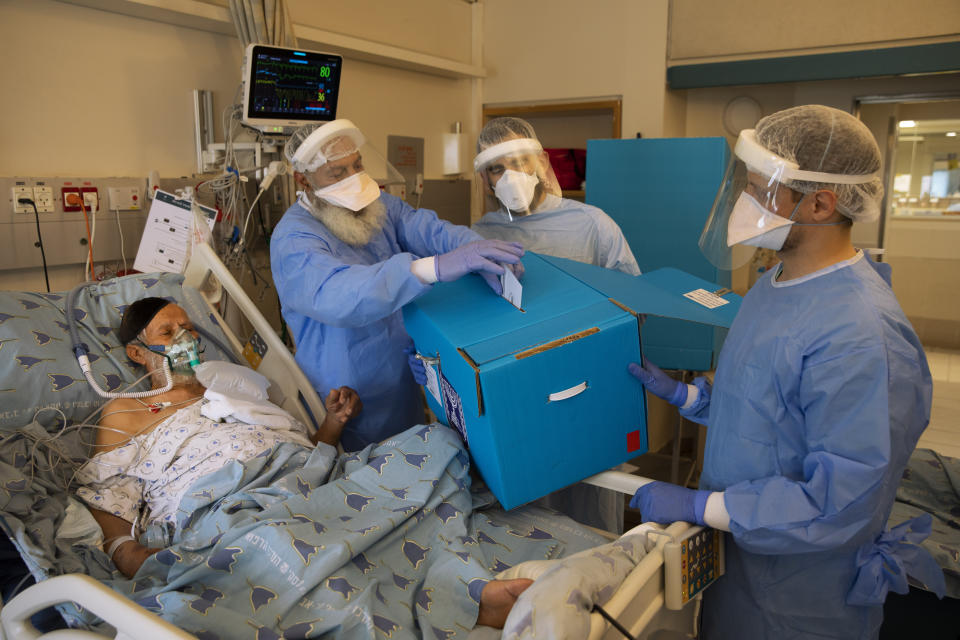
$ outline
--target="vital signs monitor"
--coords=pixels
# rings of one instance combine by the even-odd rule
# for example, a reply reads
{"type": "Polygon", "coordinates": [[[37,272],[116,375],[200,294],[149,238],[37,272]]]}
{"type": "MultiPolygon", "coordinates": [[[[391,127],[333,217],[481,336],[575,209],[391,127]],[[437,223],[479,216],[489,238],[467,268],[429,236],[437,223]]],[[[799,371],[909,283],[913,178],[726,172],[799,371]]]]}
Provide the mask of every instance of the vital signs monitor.
{"type": "Polygon", "coordinates": [[[306,124],[327,122],[336,118],[342,63],[341,56],[326,53],[256,44],[249,44],[246,50],[244,61],[244,78],[243,123],[269,133],[288,133],[292,128],[306,124]]]}

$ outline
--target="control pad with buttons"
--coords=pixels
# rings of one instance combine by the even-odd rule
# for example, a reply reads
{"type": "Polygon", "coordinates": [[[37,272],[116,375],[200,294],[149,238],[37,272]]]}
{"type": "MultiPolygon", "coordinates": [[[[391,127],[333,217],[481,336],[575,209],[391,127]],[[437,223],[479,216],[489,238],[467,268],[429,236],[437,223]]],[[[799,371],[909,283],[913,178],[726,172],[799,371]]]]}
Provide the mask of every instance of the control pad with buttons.
{"type": "Polygon", "coordinates": [[[714,529],[695,526],[683,533],[677,540],[664,545],[665,595],[667,609],[678,610],[695,597],[724,573],[723,532],[714,529]]]}

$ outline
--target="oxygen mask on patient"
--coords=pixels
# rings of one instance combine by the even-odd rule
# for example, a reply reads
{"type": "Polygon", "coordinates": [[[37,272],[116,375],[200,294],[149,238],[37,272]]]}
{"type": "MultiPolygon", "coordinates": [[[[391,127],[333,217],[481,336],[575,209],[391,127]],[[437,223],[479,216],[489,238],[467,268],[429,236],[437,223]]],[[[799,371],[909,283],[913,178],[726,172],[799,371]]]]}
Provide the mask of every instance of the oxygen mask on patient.
{"type": "Polygon", "coordinates": [[[146,348],[164,356],[169,364],[171,371],[182,374],[192,374],[194,370],[201,362],[201,355],[203,350],[198,339],[190,332],[185,329],[181,328],[169,345],[151,345],[141,341],[146,348]]]}

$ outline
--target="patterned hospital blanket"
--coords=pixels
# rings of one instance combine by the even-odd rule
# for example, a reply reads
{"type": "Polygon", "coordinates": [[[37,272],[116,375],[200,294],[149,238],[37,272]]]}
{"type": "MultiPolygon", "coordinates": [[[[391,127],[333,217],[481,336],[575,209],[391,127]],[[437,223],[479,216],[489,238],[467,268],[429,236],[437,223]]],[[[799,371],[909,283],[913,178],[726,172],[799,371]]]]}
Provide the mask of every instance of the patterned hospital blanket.
{"type": "MultiPolygon", "coordinates": [[[[552,513],[531,507],[510,512],[482,508],[493,502],[488,492],[471,492],[468,458],[457,435],[441,424],[415,427],[378,446],[332,461],[323,451],[284,443],[247,462],[231,463],[195,484],[181,502],[180,523],[169,547],[149,558],[133,580],[120,579],[118,573],[106,582],[116,590],[202,639],[335,637],[340,638],[464,638],[475,623],[481,589],[497,573],[525,560],[557,558],[603,543],[603,539],[552,513]]],[[[102,566],[102,552],[86,550],[102,566]]]]}
{"type": "Polygon", "coordinates": [[[891,527],[924,513],[929,513],[933,516],[932,533],[922,544],[932,555],[943,570],[947,588],[947,597],[960,599],[960,460],[939,454],[929,449],[918,449],[912,454],[899,486],[889,521],[891,527]]]}

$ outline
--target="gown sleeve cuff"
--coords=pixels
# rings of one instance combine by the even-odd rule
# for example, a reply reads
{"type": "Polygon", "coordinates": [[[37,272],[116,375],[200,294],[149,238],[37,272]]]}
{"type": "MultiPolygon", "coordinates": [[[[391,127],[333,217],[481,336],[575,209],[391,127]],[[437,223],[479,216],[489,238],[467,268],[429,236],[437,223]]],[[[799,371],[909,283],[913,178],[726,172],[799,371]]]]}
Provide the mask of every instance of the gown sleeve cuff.
{"type": "Polygon", "coordinates": [[[707,500],[703,517],[705,524],[713,528],[729,532],[730,530],[730,517],[725,505],[723,492],[713,492],[707,500]]]}
{"type": "Polygon", "coordinates": [[[696,402],[699,396],[699,390],[697,386],[688,383],[687,388],[687,392],[686,401],[678,408],[683,409],[688,409],[693,406],[696,402]]]}
{"type": "Polygon", "coordinates": [[[435,264],[436,256],[424,257],[411,262],[410,270],[422,284],[432,284],[437,282],[435,264]]]}

